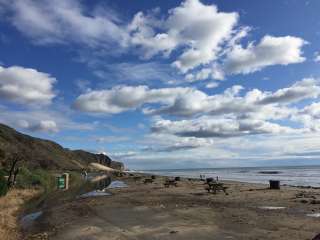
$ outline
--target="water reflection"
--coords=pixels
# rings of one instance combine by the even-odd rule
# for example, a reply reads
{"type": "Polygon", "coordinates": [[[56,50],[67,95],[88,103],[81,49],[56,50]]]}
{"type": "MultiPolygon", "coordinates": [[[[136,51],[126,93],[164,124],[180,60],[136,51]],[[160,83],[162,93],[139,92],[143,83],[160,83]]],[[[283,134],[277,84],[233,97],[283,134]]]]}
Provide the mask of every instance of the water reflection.
{"type": "Polygon", "coordinates": [[[108,187],[111,183],[111,177],[108,177],[101,179],[95,183],[95,189],[102,191],[108,187]]]}

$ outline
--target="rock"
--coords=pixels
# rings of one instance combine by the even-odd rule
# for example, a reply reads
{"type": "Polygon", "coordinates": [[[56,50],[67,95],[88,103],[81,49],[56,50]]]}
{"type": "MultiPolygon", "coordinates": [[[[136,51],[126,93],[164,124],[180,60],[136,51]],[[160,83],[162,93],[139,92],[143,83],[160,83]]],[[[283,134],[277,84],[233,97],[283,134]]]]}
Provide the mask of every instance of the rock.
{"type": "Polygon", "coordinates": [[[300,202],[305,204],[309,202],[307,199],[301,199],[300,202]]]}
{"type": "Polygon", "coordinates": [[[320,204],[320,199],[313,199],[313,201],[312,199],[310,203],[313,204],[320,204]]]}

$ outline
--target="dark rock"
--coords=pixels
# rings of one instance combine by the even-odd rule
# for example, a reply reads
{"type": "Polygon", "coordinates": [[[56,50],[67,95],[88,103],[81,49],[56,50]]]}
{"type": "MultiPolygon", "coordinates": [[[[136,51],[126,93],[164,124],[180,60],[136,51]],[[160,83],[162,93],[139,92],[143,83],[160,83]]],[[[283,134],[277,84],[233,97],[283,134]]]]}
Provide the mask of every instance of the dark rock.
{"type": "Polygon", "coordinates": [[[305,204],[309,202],[307,199],[301,199],[300,202],[305,204]]]}
{"type": "Polygon", "coordinates": [[[283,172],[279,171],[260,171],[257,173],[262,174],[279,174],[283,172]]]}
{"type": "Polygon", "coordinates": [[[313,199],[313,201],[312,199],[310,203],[313,204],[320,204],[320,200],[318,199],[313,199]]]}

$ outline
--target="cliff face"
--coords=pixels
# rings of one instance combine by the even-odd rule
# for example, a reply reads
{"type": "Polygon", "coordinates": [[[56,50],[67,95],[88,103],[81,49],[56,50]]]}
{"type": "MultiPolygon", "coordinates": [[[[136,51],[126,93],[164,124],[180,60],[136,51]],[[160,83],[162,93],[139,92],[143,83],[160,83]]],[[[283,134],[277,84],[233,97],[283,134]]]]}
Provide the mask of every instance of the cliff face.
{"type": "Polygon", "coordinates": [[[21,133],[5,125],[0,124],[0,166],[6,166],[6,157],[13,153],[18,153],[23,156],[24,164],[30,167],[40,167],[46,169],[54,169],[77,170],[88,167],[86,166],[92,162],[97,162],[113,168],[120,169],[124,167],[122,163],[111,160],[108,156],[101,154],[95,154],[81,150],[74,150],[74,151],[67,149],[52,141],[32,137],[21,133]]]}

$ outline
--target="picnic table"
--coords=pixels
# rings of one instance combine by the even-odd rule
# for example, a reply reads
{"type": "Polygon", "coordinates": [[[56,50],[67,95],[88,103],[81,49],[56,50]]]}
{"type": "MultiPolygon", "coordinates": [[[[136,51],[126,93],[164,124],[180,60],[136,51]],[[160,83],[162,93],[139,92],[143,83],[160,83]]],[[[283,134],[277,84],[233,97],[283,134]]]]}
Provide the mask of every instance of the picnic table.
{"type": "Polygon", "coordinates": [[[229,194],[226,191],[228,187],[225,187],[223,183],[215,181],[211,181],[213,182],[208,182],[206,187],[205,189],[209,192],[213,192],[215,195],[217,192],[218,191],[222,191],[227,195],[229,194]]]}
{"type": "Polygon", "coordinates": [[[166,187],[174,186],[177,187],[177,181],[175,180],[167,179],[164,184],[165,188],[166,187]]]}
{"type": "Polygon", "coordinates": [[[145,184],[152,183],[155,181],[151,178],[148,178],[144,179],[143,183],[145,184]]]}

